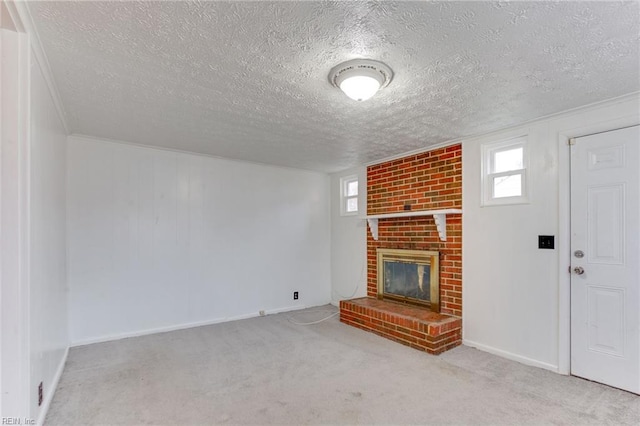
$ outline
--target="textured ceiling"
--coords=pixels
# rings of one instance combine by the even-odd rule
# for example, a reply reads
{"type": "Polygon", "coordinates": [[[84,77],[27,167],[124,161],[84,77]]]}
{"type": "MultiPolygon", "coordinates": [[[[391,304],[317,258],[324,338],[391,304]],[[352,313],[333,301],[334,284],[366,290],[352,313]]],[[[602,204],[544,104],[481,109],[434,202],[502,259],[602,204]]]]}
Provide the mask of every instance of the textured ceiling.
{"type": "Polygon", "coordinates": [[[30,8],[54,74],[72,132],[258,162],[331,172],[464,136],[494,130],[564,110],[640,90],[640,5],[636,2],[224,2],[29,2],[30,8]],[[356,103],[329,84],[327,74],[337,63],[359,57],[385,61],[396,73],[391,85],[366,102],[356,103]]]}

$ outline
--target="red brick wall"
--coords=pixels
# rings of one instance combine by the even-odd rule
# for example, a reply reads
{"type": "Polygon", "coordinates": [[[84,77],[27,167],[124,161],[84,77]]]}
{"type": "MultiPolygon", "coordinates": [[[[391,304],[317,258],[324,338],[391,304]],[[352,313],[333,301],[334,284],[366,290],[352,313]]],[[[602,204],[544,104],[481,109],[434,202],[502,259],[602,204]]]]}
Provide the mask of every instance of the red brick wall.
{"type": "MultiPolygon", "coordinates": [[[[371,166],[367,169],[367,210],[369,215],[401,212],[405,211],[404,205],[411,205],[411,211],[416,211],[453,208],[462,208],[462,177],[461,144],[451,146],[371,166]]],[[[433,217],[397,218],[379,220],[378,227],[379,238],[376,242],[369,231],[367,239],[368,273],[367,295],[374,297],[377,295],[377,267],[376,248],[385,248],[440,251],[440,300],[442,313],[461,316],[462,312],[462,219],[460,214],[447,215],[447,242],[440,241],[433,217]]]]}
{"type": "Polygon", "coordinates": [[[368,167],[367,173],[367,214],[372,215],[398,212],[402,212],[406,204],[411,204],[411,211],[427,210],[462,207],[462,178],[461,145],[459,144],[411,156],[368,167]]]}

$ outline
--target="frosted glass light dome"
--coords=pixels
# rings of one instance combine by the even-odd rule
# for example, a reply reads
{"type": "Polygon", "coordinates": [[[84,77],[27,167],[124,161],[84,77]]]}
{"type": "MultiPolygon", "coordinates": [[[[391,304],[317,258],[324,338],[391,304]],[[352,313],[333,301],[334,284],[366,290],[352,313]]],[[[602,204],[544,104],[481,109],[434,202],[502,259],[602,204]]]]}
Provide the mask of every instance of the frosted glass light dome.
{"type": "Polygon", "coordinates": [[[376,94],[380,87],[380,82],[376,79],[369,76],[353,76],[345,79],[340,85],[340,89],[350,98],[357,101],[363,101],[367,100],[376,94]]]}
{"type": "Polygon", "coordinates": [[[333,68],[329,75],[330,82],[336,87],[338,87],[350,98],[357,101],[364,101],[374,96],[378,90],[388,85],[393,77],[393,73],[389,67],[377,61],[362,59],[357,59],[345,62],[333,68]]]}

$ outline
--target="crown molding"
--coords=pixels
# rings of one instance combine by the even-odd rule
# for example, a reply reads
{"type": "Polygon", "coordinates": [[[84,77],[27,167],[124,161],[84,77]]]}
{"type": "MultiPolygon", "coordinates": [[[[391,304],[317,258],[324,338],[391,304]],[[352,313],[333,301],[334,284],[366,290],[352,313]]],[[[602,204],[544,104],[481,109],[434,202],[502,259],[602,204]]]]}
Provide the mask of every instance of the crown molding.
{"type": "Polygon", "coordinates": [[[5,0],[5,4],[16,24],[18,31],[26,33],[29,37],[30,44],[35,58],[41,70],[55,107],[67,135],[70,134],[67,118],[51,68],[29,9],[26,1],[5,0]]]}
{"type": "Polygon", "coordinates": [[[460,144],[464,138],[459,138],[450,140],[430,145],[413,150],[404,152],[394,155],[386,157],[366,163],[361,166],[367,167],[388,162],[391,161],[431,151],[449,146],[460,144]]]}

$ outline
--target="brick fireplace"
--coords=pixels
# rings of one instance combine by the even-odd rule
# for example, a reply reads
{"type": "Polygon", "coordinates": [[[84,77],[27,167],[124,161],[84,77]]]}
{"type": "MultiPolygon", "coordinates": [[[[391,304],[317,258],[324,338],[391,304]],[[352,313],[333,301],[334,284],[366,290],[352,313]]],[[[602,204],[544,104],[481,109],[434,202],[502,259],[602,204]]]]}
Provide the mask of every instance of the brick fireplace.
{"type": "MultiPolygon", "coordinates": [[[[367,298],[342,301],[340,305],[340,317],[342,322],[367,330],[407,345],[436,354],[459,345],[461,341],[462,290],[462,217],[458,214],[446,214],[446,241],[442,241],[434,216],[409,216],[377,219],[377,241],[369,230],[367,234],[367,298]],[[433,252],[439,252],[439,313],[431,311],[428,307],[413,306],[378,298],[378,249],[394,249],[433,252]]],[[[462,146],[458,144],[371,166],[367,169],[367,215],[401,214],[437,210],[462,208],[462,146]]]]}

